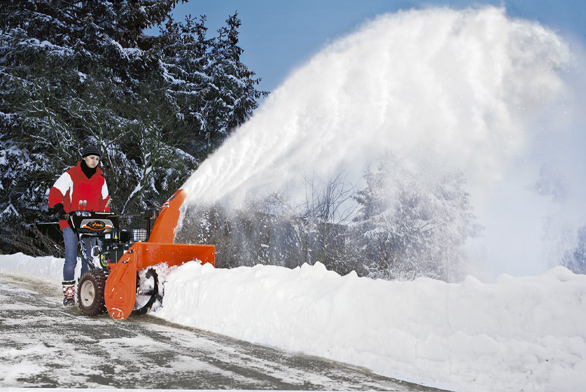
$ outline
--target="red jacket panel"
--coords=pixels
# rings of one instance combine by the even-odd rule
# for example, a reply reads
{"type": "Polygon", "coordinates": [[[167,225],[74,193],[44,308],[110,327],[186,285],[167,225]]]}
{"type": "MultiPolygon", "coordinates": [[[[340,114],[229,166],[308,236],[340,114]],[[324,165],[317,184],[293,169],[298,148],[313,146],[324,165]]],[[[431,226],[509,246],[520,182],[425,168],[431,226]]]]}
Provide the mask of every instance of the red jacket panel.
{"type": "MultiPolygon", "coordinates": [[[[100,211],[105,211],[109,212],[109,206],[106,207],[109,199],[109,195],[107,185],[105,179],[102,175],[102,171],[98,166],[95,173],[89,180],[82,170],[80,162],[77,165],[69,169],[61,175],[50,190],[48,200],[49,204],[49,208],[53,208],[57,203],[62,203],[66,213],[77,210],[100,211]],[[84,207],[83,203],[84,201],[88,201],[84,207]]],[[[61,220],[60,225],[61,229],[68,226],[66,220],[61,220]]]]}

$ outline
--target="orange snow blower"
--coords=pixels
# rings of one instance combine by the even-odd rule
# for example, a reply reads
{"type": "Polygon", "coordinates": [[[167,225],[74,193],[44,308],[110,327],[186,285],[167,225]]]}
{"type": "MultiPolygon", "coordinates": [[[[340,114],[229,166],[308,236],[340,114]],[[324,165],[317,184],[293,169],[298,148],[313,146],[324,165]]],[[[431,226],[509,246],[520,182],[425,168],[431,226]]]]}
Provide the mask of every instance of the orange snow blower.
{"type": "Polygon", "coordinates": [[[195,260],[201,263],[209,263],[215,266],[215,247],[211,245],[173,244],[176,229],[180,213],[179,209],[187,194],[185,190],[179,190],[164,204],[150,234],[148,242],[133,241],[128,231],[119,228],[119,215],[84,211],[76,211],[70,214],[68,223],[80,238],[89,237],[96,238],[98,245],[93,248],[91,257],[87,257],[89,270],[83,274],[79,281],[77,295],[79,307],[84,315],[93,316],[103,314],[106,310],[112,319],[123,320],[133,314],[145,314],[157,300],[161,300],[156,265],[176,266],[195,260]]]}

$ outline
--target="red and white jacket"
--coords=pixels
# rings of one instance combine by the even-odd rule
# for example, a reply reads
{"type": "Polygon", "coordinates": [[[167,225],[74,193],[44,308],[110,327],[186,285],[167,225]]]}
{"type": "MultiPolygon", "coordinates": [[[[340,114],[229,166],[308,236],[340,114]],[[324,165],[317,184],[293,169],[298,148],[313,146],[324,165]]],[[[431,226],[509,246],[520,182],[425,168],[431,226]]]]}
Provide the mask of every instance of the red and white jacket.
{"type": "MultiPolygon", "coordinates": [[[[81,168],[81,161],[77,165],[69,169],[61,175],[50,190],[48,200],[49,204],[49,208],[53,208],[57,203],[62,203],[66,213],[77,210],[100,211],[104,211],[109,212],[109,206],[107,206],[109,195],[107,185],[101,169],[98,166],[94,175],[88,179],[81,168]],[[87,201],[87,205],[83,206],[83,201],[87,201]],[[82,205],[80,207],[80,201],[82,201],[82,205]]],[[[60,223],[61,230],[69,225],[63,219],[60,223]]]]}

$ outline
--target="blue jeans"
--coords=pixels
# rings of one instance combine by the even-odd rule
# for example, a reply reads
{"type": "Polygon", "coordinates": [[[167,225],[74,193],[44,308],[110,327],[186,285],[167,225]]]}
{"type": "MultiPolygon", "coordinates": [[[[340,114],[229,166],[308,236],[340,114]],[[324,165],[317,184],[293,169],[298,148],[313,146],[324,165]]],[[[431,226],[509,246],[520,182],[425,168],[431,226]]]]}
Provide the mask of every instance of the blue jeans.
{"type": "MultiPolygon", "coordinates": [[[[63,229],[63,234],[65,250],[65,260],[63,270],[63,281],[72,281],[75,277],[75,269],[77,264],[78,242],[78,237],[69,226],[63,229]]],[[[96,245],[97,239],[83,238],[82,243],[85,249],[85,254],[91,261],[91,247],[96,245]]],[[[82,276],[88,269],[87,260],[82,259],[81,274],[82,276]]],[[[82,258],[84,258],[84,252],[82,252],[82,258]]]]}

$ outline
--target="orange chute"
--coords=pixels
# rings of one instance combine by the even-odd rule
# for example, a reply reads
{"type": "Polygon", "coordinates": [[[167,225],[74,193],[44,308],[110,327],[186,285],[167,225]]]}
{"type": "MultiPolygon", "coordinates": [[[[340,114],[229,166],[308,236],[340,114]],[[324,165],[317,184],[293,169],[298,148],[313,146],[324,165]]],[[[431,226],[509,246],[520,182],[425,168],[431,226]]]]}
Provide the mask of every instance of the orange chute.
{"type": "Polygon", "coordinates": [[[137,288],[137,272],[155,264],[164,263],[170,266],[180,265],[186,262],[194,260],[215,265],[215,246],[209,245],[177,244],[173,243],[176,228],[180,214],[179,209],[187,194],[184,190],[179,190],[164,204],[158,217],[148,242],[136,242],[120,259],[117,263],[111,264],[111,271],[106,282],[104,297],[106,307],[110,316],[115,319],[122,320],[127,318],[131,313],[134,307],[137,288]]]}
{"type": "Polygon", "coordinates": [[[150,236],[149,242],[170,243],[174,243],[175,232],[180,215],[180,208],[187,195],[185,190],[182,189],[175,192],[163,205],[158,218],[155,223],[150,236]]]}

